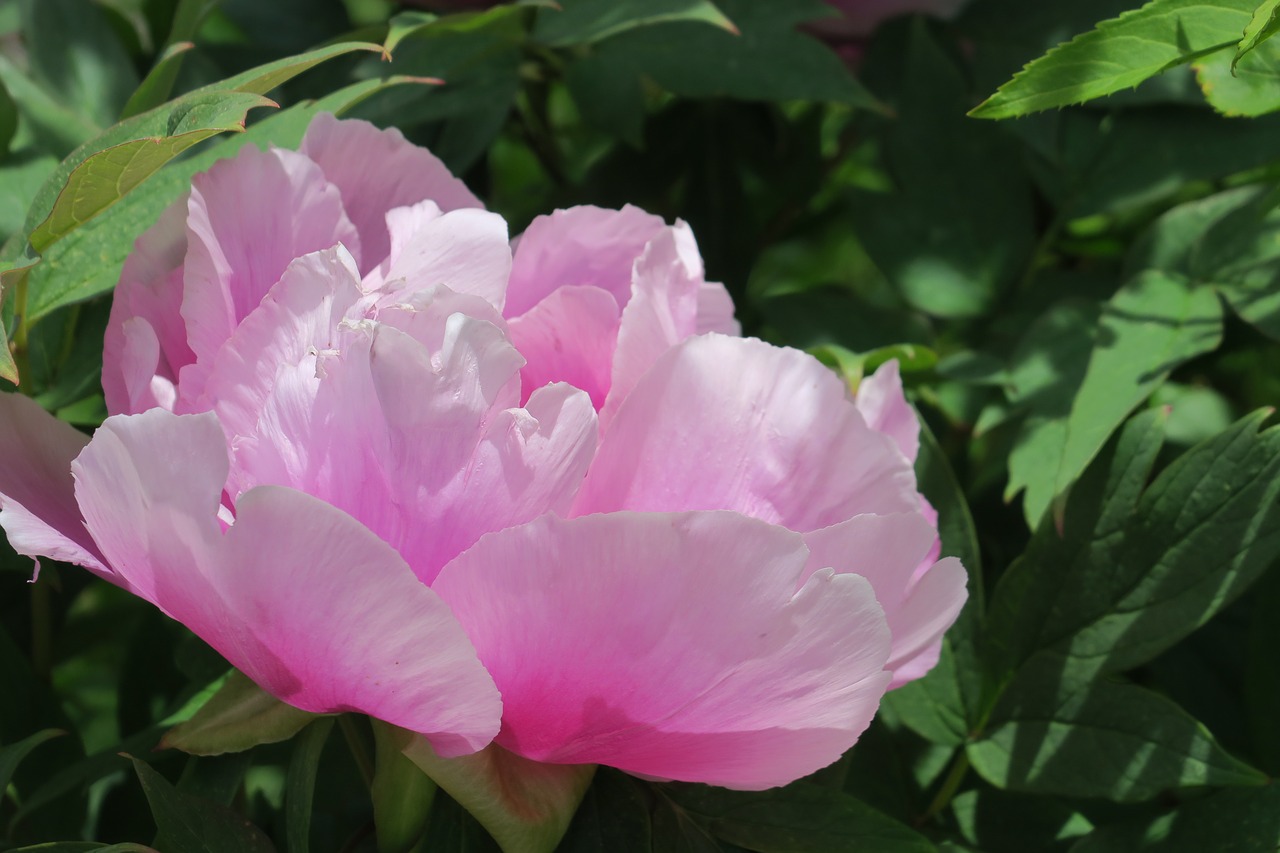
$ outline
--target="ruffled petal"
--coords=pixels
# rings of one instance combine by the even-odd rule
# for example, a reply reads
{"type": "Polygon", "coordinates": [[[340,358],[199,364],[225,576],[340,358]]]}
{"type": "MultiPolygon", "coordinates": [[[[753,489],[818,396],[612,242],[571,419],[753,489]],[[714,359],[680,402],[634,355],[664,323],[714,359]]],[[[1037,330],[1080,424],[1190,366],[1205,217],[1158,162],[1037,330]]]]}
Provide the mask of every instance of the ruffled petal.
{"type": "Polygon", "coordinates": [[[236,504],[235,522],[224,535],[218,515],[228,461],[222,431],[214,414],[179,416],[155,409],[142,415],[109,418],[75,463],[76,495],[91,533],[114,567],[146,598],[192,630],[264,689],[303,710],[321,713],[357,710],[425,735],[442,753],[456,755],[481,749],[497,730],[501,701],[470,644],[442,601],[416,579],[395,551],[346,514],[307,494],[268,486],[243,495],[236,504]]]}
{"type": "Polygon", "coordinates": [[[705,281],[700,284],[698,295],[697,322],[697,334],[713,332],[734,336],[741,335],[741,326],[735,318],[735,307],[727,288],[722,283],[705,281]]]}
{"type": "Polygon", "coordinates": [[[863,379],[859,385],[855,398],[855,403],[869,426],[891,438],[903,454],[914,464],[918,454],[920,427],[915,412],[905,398],[897,360],[891,360],[880,366],[872,376],[863,379]]]}
{"type": "Polygon", "coordinates": [[[890,659],[886,668],[895,673],[891,689],[925,674],[936,662],[939,642],[944,631],[954,622],[967,597],[965,571],[954,558],[936,564],[929,556],[937,538],[934,526],[919,513],[900,513],[891,515],[860,515],[836,525],[803,535],[810,552],[806,573],[812,573],[828,567],[861,575],[870,582],[885,613],[893,639],[890,659]]]}
{"type": "Polygon", "coordinates": [[[75,499],[71,474],[72,462],[88,442],[86,436],[46,412],[34,401],[20,394],[0,393],[0,470],[0,522],[13,548],[20,554],[75,563],[127,588],[105,564],[101,553],[84,526],[75,499]]]}
{"type": "Polygon", "coordinates": [[[328,181],[338,188],[347,214],[359,233],[363,263],[361,273],[367,273],[387,257],[391,247],[385,215],[390,210],[430,200],[443,211],[485,207],[448,169],[433,153],[407,141],[399,130],[392,128],[381,130],[368,122],[356,120],[339,120],[327,113],[312,119],[299,150],[319,165],[328,181]]]}
{"type": "Polygon", "coordinates": [[[853,744],[873,716],[890,676],[881,670],[889,652],[889,633],[868,582],[852,574],[816,573],[796,592],[807,554],[798,534],[732,513],[647,514],[619,513],[566,520],[550,516],[487,536],[443,569],[434,586],[460,619],[504,697],[504,717],[498,744],[528,758],[553,763],[601,763],[646,776],[702,782],[740,789],[760,789],[784,784],[831,763],[853,744]]]}
{"type": "Polygon", "coordinates": [[[796,350],[774,347],[758,340],[712,335],[692,337],[662,356],[631,392],[608,428],[572,512],[576,514],[621,510],[670,511],[729,509],[800,531],[820,529],[863,513],[911,512],[919,508],[913,470],[889,439],[869,428],[845,394],[843,382],[813,358],[796,350]]]}
{"type": "MultiPolygon", "coordinates": [[[[341,243],[359,260],[359,236],[345,213],[338,189],[328,182],[318,166],[300,153],[275,149],[265,152],[248,146],[234,158],[218,162],[209,171],[194,178],[187,221],[188,240],[181,313],[186,322],[190,347],[200,361],[212,358],[242,320],[252,312],[294,259],[341,243]]],[[[201,389],[184,389],[184,396],[197,397],[201,389]]],[[[179,377],[186,386],[186,375],[179,377]]]]}
{"type": "Polygon", "coordinates": [[[517,241],[505,312],[509,318],[524,314],[558,288],[566,286],[594,286],[608,291],[620,307],[625,307],[632,293],[632,268],[647,244],[667,226],[661,218],[629,205],[618,211],[589,206],[578,206],[536,218],[517,241]]]}
{"type": "Polygon", "coordinates": [[[528,311],[509,322],[511,339],[527,362],[521,373],[523,398],[551,382],[565,381],[587,392],[597,410],[603,405],[610,388],[614,350],[617,343],[620,312],[616,301],[609,292],[595,287],[571,286],[559,289],[528,311]]]}

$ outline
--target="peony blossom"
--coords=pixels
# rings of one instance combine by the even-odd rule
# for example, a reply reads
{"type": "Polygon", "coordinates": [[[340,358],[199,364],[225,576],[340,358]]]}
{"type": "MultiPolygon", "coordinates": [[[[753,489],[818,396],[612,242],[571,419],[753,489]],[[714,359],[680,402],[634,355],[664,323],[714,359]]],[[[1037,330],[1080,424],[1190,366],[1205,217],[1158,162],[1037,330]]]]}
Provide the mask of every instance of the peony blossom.
{"type": "Polygon", "coordinates": [[[833,762],[858,739],[888,687],[925,674],[965,599],[965,573],[956,559],[937,560],[937,532],[912,474],[919,429],[892,364],[882,368],[851,398],[842,382],[808,355],[739,336],[726,290],[705,280],[691,231],[634,209],[576,208],[536,220],[511,249],[506,227],[433,157],[392,130],[320,116],[297,151],[246,149],[207,172],[140,238],[121,275],[105,342],[103,384],[111,416],[90,440],[17,395],[0,396],[0,522],[20,553],[74,562],[150,602],[190,628],[268,692],[306,711],[364,713],[422,735],[440,757],[462,755],[495,743],[523,758],[550,764],[605,764],[645,776],[755,789],[784,784],[833,762]]]}

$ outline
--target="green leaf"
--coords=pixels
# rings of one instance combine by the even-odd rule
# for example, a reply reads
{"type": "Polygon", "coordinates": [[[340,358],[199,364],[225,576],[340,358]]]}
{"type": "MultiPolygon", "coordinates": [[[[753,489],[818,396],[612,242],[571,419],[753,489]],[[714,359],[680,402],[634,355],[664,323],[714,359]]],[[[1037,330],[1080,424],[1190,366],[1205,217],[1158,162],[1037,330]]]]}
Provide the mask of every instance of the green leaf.
{"type": "Polygon", "coordinates": [[[187,41],[168,45],[156,60],[155,64],[134,92],[122,110],[121,117],[128,118],[147,111],[164,103],[169,97],[186,53],[195,47],[194,43],[187,41]]]}
{"type": "Polygon", "coordinates": [[[43,85],[31,79],[5,55],[0,54],[0,81],[16,104],[20,114],[30,127],[42,150],[61,156],[101,131],[98,125],[71,110],[43,85]]]}
{"type": "Polygon", "coordinates": [[[267,693],[240,672],[234,670],[224,683],[191,718],[168,731],[161,740],[160,747],[177,749],[192,755],[218,755],[246,750],[261,744],[280,742],[291,738],[315,719],[315,715],[290,706],[267,693]]]}
{"type": "Polygon", "coordinates": [[[1072,848],[1072,853],[1183,853],[1187,851],[1219,851],[1223,853],[1272,853],[1280,847],[1280,784],[1256,788],[1224,790],[1182,805],[1156,817],[1125,821],[1099,828],[1072,848]]]}
{"type": "Polygon", "coordinates": [[[1243,57],[1280,31],[1280,0],[1263,0],[1254,11],[1231,62],[1231,67],[1233,71],[1243,57]]]}
{"type": "MultiPolygon", "coordinates": [[[[402,752],[400,746],[406,735],[388,723],[370,717],[375,743],[375,771],[370,788],[380,853],[406,853],[413,848],[425,831],[437,789],[435,783],[402,752]]],[[[305,847],[299,850],[306,853],[305,847]]]]}
{"type": "Polygon", "coordinates": [[[95,851],[95,853],[160,853],[151,847],[147,847],[139,844],[129,843],[106,845],[95,842],[53,842],[14,849],[9,853],[82,853],[82,851],[95,851]]]}
{"type": "Polygon", "coordinates": [[[799,781],[789,786],[761,792],[740,792],[700,785],[670,784],[656,789],[716,837],[760,853],[829,853],[834,850],[873,850],[879,853],[931,853],[935,848],[925,837],[844,792],[799,781]]]}
{"type": "Polygon", "coordinates": [[[1218,347],[1222,332],[1221,306],[1211,289],[1194,287],[1182,276],[1148,270],[1131,279],[1103,307],[1099,327],[1067,325],[1065,338],[1055,341],[1029,336],[1015,361],[1013,403],[1024,406],[1029,415],[1010,455],[1006,499],[1025,488],[1024,515],[1033,528],[1051,503],[1073,483],[1128,414],[1140,405],[1179,364],[1218,347]],[[1023,376],[1027,347],[1044,353],[1045,369],[1052,381],[1031,383],[1023,376]],[[1087,363],[1082,364],[1079,355],[1085,336],[1094,336],[1087,363]]]}
{"type": "Polygon", "coordinates": [[[752,100],[813,99],[839,102],[877,110],[882,107],[853,77],[834,53],[796,28],[801,23],[831,12],[820,0],[792,0],[786,3],[759,2],[755,0],[719,0],[716,5],[738,27],[739,35],[701,22],[684,21],[628,30],[593,45],[600,73],[620,75],[626,79],[648,78],[675,94],[691,97],[729,97],[752,100]]]}
{"type": "Polygon", "coordinates": [[[709,24],[736,34],[736,26],[709,0],[560,0],[560,9],[540,11],[533,32],[534,40],[551,47],[562,47],[590,44],[637,27],[683,21],[709,24]]]}
{"type": "Polygon", "coordinates": [[[217,803],[186,795],[176,790],[170,782],[147,764],[135,758],[130,758],[146,796],[159,831],[155,845],[159,850],[171,850],[186,853],[274,853],[275,848],[265,834],[242,816],[217,803]]]}
{"type": "Polygon", "coordinates": [[[8,157],[10,150],[10,144],[18,127],[18,106],[0,78],[0,161],[8,157]]]}
{"type": "Polygon", "coordinates": [[[1267,42],[1250,52],[1238,63],[1225,51],[1213,54],[1193,64],[1198,82],[1207,100],[1219,112],[1230,117],[1257,117],[1280,109],[1280,49],[1275,42],[1267,42]]]}
{"type": "Polygon", "coordinates": [[[0,793],[8,788],[17,765],[36,747],[42,743],[56,737],[67,734],[59,729],[46,729],[29,736],[20,741],[0,748],[0,793]]]}
{"type": "Polygon", "coordinates": [[[296,741],[290,761],[286,778],[285,821],[288,853],[309,853],[313,803],[316,779],[321,755],[332,729],[334,718],[322,718],[314,721],[296,741]]]}
{"type": "Polygon", "coordinates": [[[561,844],[556,853],[649,853],[653,848],[653,828],[648,800],[635,778],[614,769],[601,767],[597,772],[561,844]]]}
{"type": "Polygon", "coordinates": [[[1167,69],[1191,61],[1203,55],[1235,45],[1248,24],[1256,0],[1152,0],[1140,8],[1098,24],[1096,28],[1055,49],[1031,63],[971,112],[974,117],[1001,119],[1084,102],[1134,86],[1167,69]]]}
{"type": "Polygon", "coordinates": [[[27,314],[32,324],[58,307],[106,292],[114,286],[123,263],[138,235],[153,223],[163,209],[189,187],[191,177],[220,159],[233,155],[241,145],[273,143],[286,147],[296,147],[312,117],[323,111],[341,113],[378,90],[408,82],[400,78],[386,80],[371,80],[351,85],[323,99],[292,107],[253,125],[247,132],[235,135],[207,151],[168,166],[150,179],[144,192],[133,192],[53,245],[42,263],[31,269],[27,314]]]}
{"type": "Polygon", "coordinates": [[[981,740],[970,743],[966,751],[974,768],[987,780],[1001,788],[1032,793],[1077,797],[1102,797],[1121,802],[1148,800],[1167,790],[1192,787],[1266,784],[1265,775],[1230,756],[1216,743],[1208,731],[1173,702],[1145,688],[1099,680],[1072,691],[1063,691],[1053,672],[1032,671],[1017,693],[1018,700],[997,712],[1000,717],[981,740]]]}

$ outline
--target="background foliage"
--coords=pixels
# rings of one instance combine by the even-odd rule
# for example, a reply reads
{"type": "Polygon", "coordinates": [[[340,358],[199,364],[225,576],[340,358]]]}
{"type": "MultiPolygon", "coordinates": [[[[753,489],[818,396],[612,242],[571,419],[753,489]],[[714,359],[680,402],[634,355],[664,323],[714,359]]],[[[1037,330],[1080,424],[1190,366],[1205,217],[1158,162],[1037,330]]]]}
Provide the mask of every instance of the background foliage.
{"type": "MultiPolygon", "coordinates": [[[[110,290],[132,242],[198,171],[244,144],[295,145],[311,116],[325,110],[395,126],[439,155],[519,231],[533,216],[570,204],[635,205],[692,223],[711,276],[730,286],[747,333],[810,350],[850,378],[896,356],[927,427],[920,464],[922,488],[940,511],[945,552],[962,556],[972,576],[970,602],[932,675],[892,694],[860,744],[835,766],[788,788],[756,794],[647,782],[601,770],[561,849],[568,851],[1074,851],[1276,850],[1280,843],[1280,665],[1280,518],[1280,433],[1267,423],[1280,383],[1280,48],[1278,0],[973,0],[954,22],[896,17],[863,42],[824,44],[819,0],[560,0],[441,15],[375,0],[10,0],[0,3],[0,224],[3,314],[0,372],[64,420],[89,428],[106,416],[97,379],[110,290]]],[[[212,758],[154,749],[166,730],[193,714],[227,673],[219,656],[147,605],[76,570],[47,565],[30,586],[31,564],[5,549],[0,558],[0,849],[161,851],[493,850],[486,833],[444,794],[415,800],[363,720],[279,720],[281,742],[212,758]]]]}

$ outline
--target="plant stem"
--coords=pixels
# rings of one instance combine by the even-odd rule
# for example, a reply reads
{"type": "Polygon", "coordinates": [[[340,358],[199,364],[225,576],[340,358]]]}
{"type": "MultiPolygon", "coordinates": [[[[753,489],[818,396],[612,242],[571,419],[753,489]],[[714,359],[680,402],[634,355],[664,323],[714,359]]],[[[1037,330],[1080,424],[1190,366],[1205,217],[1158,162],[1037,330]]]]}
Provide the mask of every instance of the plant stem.
{"type": "Polygon", "coordinates": [[[924,824],[945,809],[959,789],[967,774],[970,767],[970,762],[966,752],[962,748],[937,794],[924,814],[918,819],[917,824],[924,824]]]}

